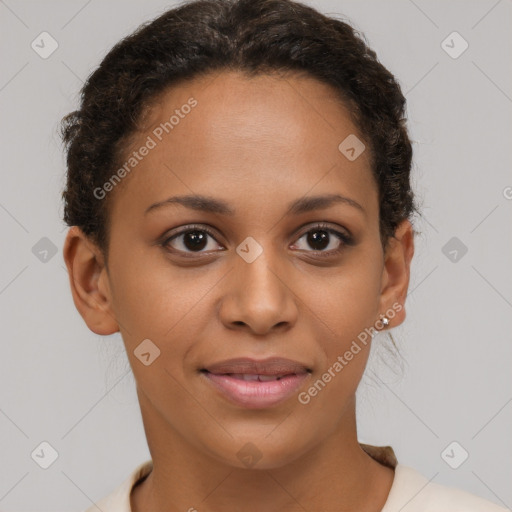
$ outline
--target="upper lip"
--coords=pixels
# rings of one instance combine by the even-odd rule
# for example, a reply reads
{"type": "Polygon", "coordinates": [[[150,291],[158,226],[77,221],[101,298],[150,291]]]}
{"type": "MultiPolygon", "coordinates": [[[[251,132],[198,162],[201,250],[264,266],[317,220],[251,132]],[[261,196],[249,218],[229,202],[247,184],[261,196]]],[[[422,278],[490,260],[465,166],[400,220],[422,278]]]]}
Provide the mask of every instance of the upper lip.
{"type": "Polygon", "coordinates": [[[203,368],[202,371],[207,371],[214,374],[242,374],[265,375],[278,375],[301,374],[311,372],[309,368],[300,362],[280,357],[274,357],[261,360],[257,360],[250,358],[238,358],[223,361],[209,365],[203,368]]]}

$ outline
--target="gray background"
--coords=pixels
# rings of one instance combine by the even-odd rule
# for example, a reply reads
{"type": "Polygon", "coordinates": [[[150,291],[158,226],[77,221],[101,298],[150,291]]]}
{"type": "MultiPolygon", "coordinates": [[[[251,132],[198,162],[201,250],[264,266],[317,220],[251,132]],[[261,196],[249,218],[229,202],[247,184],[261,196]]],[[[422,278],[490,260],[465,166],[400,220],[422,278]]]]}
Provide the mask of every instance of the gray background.
{"type": "MultiPolygon", "coordinates": [[[[451,1],[418,0],[329,1],[308,2],[326,13],[342,13],[364,33],[384,64],[397,75],[406,93],[415,155],[414,184],[424,215],[415,222],[418,230],[406,322],[393,331],[403,353],[402,367],[386,354],[387,337],[378,335],[367,373],[358,392],[360,442],[392,445],[401,463],[414,467],[433,481],[459,487],[512,508],[512,264],[512,190],[511,155],[512,73],[511,69],[512,7],[511,0],[451,1]],[[469,48],[456,59],[447,54],[440,43],[455,30],[469,43],[469,48]],[[460,444],[450,453],[452,465],[465,449],[470,457],[455,470],[440,455],[453,440],[460,444]],[[455,236],[455,245],[442,249],[455,236]],[[462,257],[461,243],[469,249],[462,257]]],[[[89,331],[73,306],[62,255],[65,230],[61,218],[60,193],[64,183],[64,159],[57,130],[59,118],[76,107],[80,85],[114,43],[167,8],[174,2],[105,0],[41,1],[0,0],[0,78],[1,160],[0,225],[2,236],[0,271],[0,302],[3,336],[0,363],[0,511],[81,511],[115,488],[141,462],[149,457],[132,377],[119,334],[103,338],[89,331]],[[30,454],[45,440],[58,452],[58,459],[47,469],[40,468],[30,454]],[[49,32],[60,46],[45,60],[30,47],[43,30],[49,32]]],[[[460,48],[460,41],[447,39],[454,52],[460,48]]]]}

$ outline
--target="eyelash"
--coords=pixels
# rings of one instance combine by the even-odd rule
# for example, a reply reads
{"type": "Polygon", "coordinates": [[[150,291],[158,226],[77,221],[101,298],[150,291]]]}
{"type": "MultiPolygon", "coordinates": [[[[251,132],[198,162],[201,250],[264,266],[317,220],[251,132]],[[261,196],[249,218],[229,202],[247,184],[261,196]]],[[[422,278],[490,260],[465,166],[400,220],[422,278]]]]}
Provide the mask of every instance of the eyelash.
{"type": "MultiPolygon", "coordinates": [[[[353,245],[353,240],[351,236],[343,232],[336,230],[324,223],[320,222],[301,234],[296,240],[299,240],[310,232],[321,231],[325,231],[339,239],[341,243],[337,249],[328,251],[305,251],[305,252],[314,254],[319,257],[331,257],[336,256],[342,252],[345,248],[347,246],[353,245]]],[[[164,239],[160,244],[164,249],[169,250],[167,246],[174,239],[191,232],[198,231],[206,233],[215,240],[217,241],[215,233],[206,225],[191,225],[186,228],[164,239]]],[[[173,249],[175,252],[187,255],[186,257],[194,258],[206,253],[199,251],[184,251],[173,249]]]]}

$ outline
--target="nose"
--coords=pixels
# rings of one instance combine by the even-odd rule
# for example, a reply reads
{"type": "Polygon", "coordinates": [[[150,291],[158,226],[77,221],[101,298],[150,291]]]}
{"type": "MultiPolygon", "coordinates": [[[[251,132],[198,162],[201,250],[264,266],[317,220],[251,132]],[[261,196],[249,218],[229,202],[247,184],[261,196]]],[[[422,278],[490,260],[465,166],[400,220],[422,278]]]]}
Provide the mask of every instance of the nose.
{"type": "Polygon", "coordinates": [[[287,330],[297,321],[298,313],[297,303],[289,277],[283,270],[279,270],[276,261],[267,256],[268,251],[264,251],[257,259],[250,263],[237,256],[233,270],[229,273],[225,286],[225,292],[220,306],[219,313],[221,320],[228,329],[235,329],[246,330],[258,335],[264,335],[277,330],[287,330]]]}

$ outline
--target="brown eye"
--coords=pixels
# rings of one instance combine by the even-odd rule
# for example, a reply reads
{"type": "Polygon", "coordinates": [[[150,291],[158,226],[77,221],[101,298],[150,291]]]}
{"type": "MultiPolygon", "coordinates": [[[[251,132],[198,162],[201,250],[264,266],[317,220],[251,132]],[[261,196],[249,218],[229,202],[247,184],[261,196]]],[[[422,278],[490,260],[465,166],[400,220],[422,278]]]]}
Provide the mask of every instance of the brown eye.
{"type": "Polygon", "coordinates": [[[321,230],[317,230],[308,232],[306,240],[310,247],[311,247],[315,250],[324,250],[329,244],[331,236],[329,232],[321,230]]]}
{"type": "Polygon", "coordinates": [[[198,253],[207,252],[216,250],[219,246],[222,248],[216,241],[212,232],[204,228],[189,228],[173,235],[165,240],[162,245],[173,252],[192,253],[198,253]]]}
{"type": "Polygon", "coordinates": [[[191,231],[182,235],[183,237],[183,244],[188,250],[195,251],[200,251],[206,247],[207,243],[207,239],[209,235],[203,232],[199,231],[191,231]]]}
{"type": "Polygon", "coordinates": [[[334,255],[342,251],[346,245],[351,245],[351,237],[344,233],[323,225],[319,225],[314,227],[302,235],[294,245],[293,249],[296,249],[307,252],[316,252],[321,253],[322,256],[334,255]]]}

